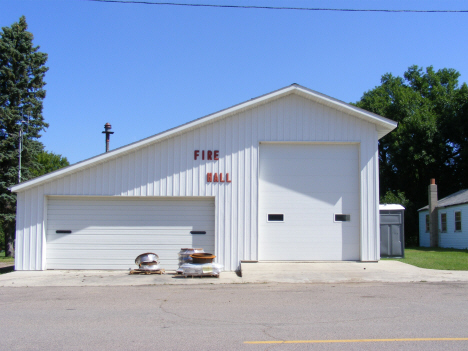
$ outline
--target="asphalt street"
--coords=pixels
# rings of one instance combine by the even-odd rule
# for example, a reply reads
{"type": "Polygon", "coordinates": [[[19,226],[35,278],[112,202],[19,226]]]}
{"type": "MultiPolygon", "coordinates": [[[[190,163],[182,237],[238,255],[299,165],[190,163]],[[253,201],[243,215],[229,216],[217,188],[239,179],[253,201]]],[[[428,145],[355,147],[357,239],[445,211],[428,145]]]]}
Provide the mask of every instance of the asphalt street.
{"type": "Polygon", "coordinates": [[[124,286],[120,287],[34,287],[0,288],[0,306],[3,316],[0,331],[0,346],[5,350],[271,350],[468,350],[468,283],[447,282],[441,283],[418,282],[414,283],[283,284],[279,283],[257,284],[124,286]]]}

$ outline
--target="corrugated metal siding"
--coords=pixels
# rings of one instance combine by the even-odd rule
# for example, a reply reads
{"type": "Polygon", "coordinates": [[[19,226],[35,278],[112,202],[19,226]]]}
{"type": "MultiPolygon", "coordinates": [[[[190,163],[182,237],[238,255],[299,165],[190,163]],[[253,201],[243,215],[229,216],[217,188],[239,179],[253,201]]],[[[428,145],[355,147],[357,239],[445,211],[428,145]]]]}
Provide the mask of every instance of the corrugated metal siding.
{"type": "Polygon", "coordinates": [[[260,141],[333,141],[360,142],[361,228],[361,260],[379,260],[378,217],[378,182],[377,132],[375,125],[292,94],[188,132],[135,151],[121,157],[78,172],[19,194],[18,199],[17,240],[18,245],[17,268],[29,270],[42,269],[44,264],[42,255],[44,210],[44,195],[158,196],[216,196],[216,229],[217,241],[216,254],[228,270],[238,269],[240,260],[257,260],[257,228],[258,150],[260,141]],[[193,161],[193,150],[220,150],[220,161],[193,161]],[[206,183],[206,172],[230,173],[232,183],[206,183]]]}
{"type": "Polygon", "coordinates": [[[441,208],[438,210],[439,222],[439,246],[446,248],[468,249],[468,204],[462,204],[464,205],[453,206],[446,208],[441,208]],[[455,212],[461,211],[462,227],[462,231],[455,231],[455,212]],[[441,232],[441,222],[440,217],[442,213],[447,213],[447,232],[441,232]]]}

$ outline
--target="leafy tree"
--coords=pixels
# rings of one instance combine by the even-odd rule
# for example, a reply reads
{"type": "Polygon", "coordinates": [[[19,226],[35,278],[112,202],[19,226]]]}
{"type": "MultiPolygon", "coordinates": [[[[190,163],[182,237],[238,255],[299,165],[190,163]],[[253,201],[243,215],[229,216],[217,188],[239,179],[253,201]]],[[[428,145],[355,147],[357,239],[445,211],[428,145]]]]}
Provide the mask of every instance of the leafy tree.
{"type": "Polygon", "coordinates": [[[33,177],[37,177],[51,172],[60,169],[69,165],[69,163],[66,157],[62,157],[62,155],[55,154],[51,152],[45,151],[41,151],[37,156],[38,168],[30,170],[33,177]]]}
{"type": "Polygon", "coordinates": [[[4,251],[5,239],[5,238],[3,230],[2,222],[0,220],[0,253],[3,249],[4,251]]]}
{"type": "Polygon", "coordinates": [[[410,203],[403,192],[398,191],[394,192],[388,191],[387,192],[384,196],[380,197],[380,204],[399,204],[406,208],[410,203]]]}
{"type": "Polygon", "coordinates": [[[33,47],[33,35],[27,31],[27,24],[24,16],[9,27],[3,27],[0,33],[0,220],[2,221],[6,244],[6,255],[10,256],[13,252],[13,242],[15,227],[16,196],[7,189],[18,182],[18,159],[20,154],[19,143],[21,138],[23,145],[21,155],[22,174],[21,181],[32,178],[31,169],[38,169],[37,156],[44,147],[38,140],[41,131],[48,127],[42,116],[43,103],[46,93],[43,88],[45,84],[43,78],[48,69],[45,65],[48,55],[39,51],[39,46],[33,47]]]}
{"type": "Polygon", "coordinates": [[[398,128],[384,137],[379,142],[380,180],[380,195],[404,193],[408,200],[405,221],[407,244],[418,244],[418,219],[416,210],[427,205],[427,189],[430,178],[436,178],[439,188],[439,197],[443,197],[468,186],[467,169],[468,171],[468,86],[464,83],[459,87],[458,79],[460,75],[455,69],[442,69],[435,72],[431,65],[425,71],[417,66],[412,66],[404,73],[404,77],[396,77],[389,73],[382,76],[381,85],[365,93],[356,106],[389,118],[399,122],[398,128]]]}

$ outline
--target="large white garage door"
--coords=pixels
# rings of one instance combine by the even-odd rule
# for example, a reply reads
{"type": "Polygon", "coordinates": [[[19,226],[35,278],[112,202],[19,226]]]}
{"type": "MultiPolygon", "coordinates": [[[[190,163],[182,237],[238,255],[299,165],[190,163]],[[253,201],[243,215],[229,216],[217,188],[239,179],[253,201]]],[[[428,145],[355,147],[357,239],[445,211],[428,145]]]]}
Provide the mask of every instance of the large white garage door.
{"type": "Polygon", "coordinates": [[[359,260],[360,256],[359,230],[360,226],[359,167],[358,146],[353,144],[261,144],[260,149],[259,214],[259,260],[359,260]]]}
{"type": "Polygon", "coordinates": [[[205,252],[214,253],[214,198],[162,198],[158,199],[126,198],[72,197],[52,197],[48,199],[46,253],[48,269],[120,269],[137,268],[134,261],[139,254],[153,252],[159,255],[163,269],[177,269],[178,253],[182,247],[204,248],[205,252]]]}

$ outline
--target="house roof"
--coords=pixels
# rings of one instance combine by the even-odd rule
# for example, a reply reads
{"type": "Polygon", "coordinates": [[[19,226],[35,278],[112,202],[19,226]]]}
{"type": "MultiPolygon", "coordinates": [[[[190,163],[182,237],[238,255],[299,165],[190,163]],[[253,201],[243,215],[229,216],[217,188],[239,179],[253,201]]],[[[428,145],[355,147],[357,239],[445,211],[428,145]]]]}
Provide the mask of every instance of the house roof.
{"type": "Polygon", "coordinates": [[[379,210],[406,210],[404,209],[406,208],[399,204],[380,204],[379,206],[379,210]]]}
{"type": "MultiPolygon", "coordinates": [[[[442,199],[438,200],[438,203],[437,208],[441,208],[446,207],[462,204],[468,203],[468,189],[464,189],[466,190],[461,190],[442,199]]],[[[419,211],[426,210],[429,208],[428,205],[418,210],[419,211]]]]}
{"type": "Polygon", "coordinates": [[[346,103],[297,84],[294,84],[258,97],[206,116],[197,119],[182,125],[119,148],[77,163],[61,169],[19,184],[15,185],[9,189],[13,192],[20,192],[32,187],[36,186],[81,170],[115,158],[120,156],[163,140],[227,117],[245,110],[253,108],[280,98],[292,94],[296,94],[316,102],[330,107],[376,125],[379,139],[387,134],[397,127],[397,122],[346,103]]]}

